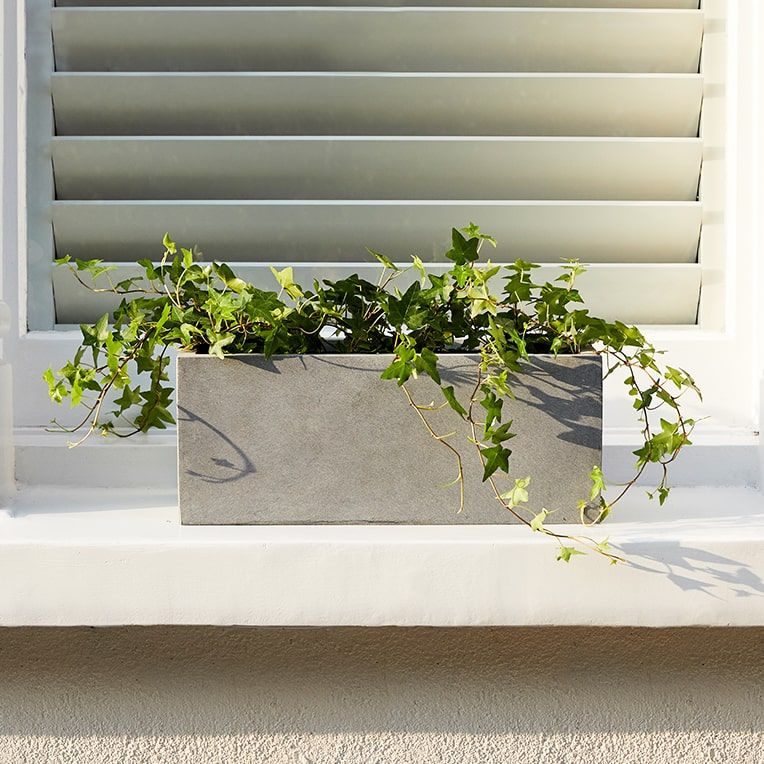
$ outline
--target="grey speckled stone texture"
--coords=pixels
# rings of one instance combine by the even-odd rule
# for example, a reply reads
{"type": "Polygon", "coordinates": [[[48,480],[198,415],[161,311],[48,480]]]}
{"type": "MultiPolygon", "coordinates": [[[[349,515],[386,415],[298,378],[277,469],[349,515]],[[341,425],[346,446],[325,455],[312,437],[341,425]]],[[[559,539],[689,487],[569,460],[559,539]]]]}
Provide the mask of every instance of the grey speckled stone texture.
{"type": "MultiPolygon", "coordinates": [[[[488,485],[481,482],[482,472],[475,447],[466,441],[467,425],[449,408],[425,414],[438,434],[458,431],[448,442],[458,446],[464,458],[466,506],[458,515],[459,487],[443,487],[457,475],[454,455],[432,439],[394,381],[379,379],[392,357],[383,355],[320,355],[288,356],[234,355],[222,360],[210,356],[182,354],[178,359],[179,451],[179,491],[182,524],[354,524],[377,523],[420,524],[496,524],[514,521],[495,499],[488,485]]],[[[526,370],[511,381],[518,399],[504,401],[505,419],[514,419],[511,467],[513,477],[532,476],[530,508],[555,510],[550,522],[569,522],[578,520],[577,502],[588,494],[590,469],[601,462],[602,368],[600,358],[590,355],[552,357],[540,354],[524,365],[526,370]]],[[[476,355],[442,355],[440,361],[444,384],[453,384],[460,400],[467,401],[476,381],[476,355]]],[[[441,403],[439,389],[426,377],[408,384],[417,404],[441,403]]],[[[511,482],[501,475],[499,485],[504,491],[511,482]]]]}

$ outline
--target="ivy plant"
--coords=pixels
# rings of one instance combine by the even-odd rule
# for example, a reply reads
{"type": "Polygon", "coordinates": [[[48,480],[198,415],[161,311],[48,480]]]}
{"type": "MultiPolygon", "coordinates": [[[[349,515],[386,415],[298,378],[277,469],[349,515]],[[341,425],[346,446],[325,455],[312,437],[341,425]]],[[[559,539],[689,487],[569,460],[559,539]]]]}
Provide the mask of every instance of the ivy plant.
{"type": "Polygon", "coordinates": [[[228,264],[199,262],[193,250],[180,247],[166,234],[161,262],[138,261],[143,275],[114,281],[114,267],[97,260],[59,259],[88,290],[118,294],[120,305],[93,325],[81,325],[82,342],[72,359],[56,372],[49,370],[44,374],[52,400],[84,409],[83,419],[72,428],[54,425],[69,432],[84,431],[73,447],[94,433],[124,438],[175,423],[171,409],[173,390],[168,380],[169,347],[222,357],[231,353],[295,354],[306,353],[392,353],[393,359],[381,376],[397,385],[431,437],[454,454],[461,508],[464,503],[464,467],[459,450],[431,425],[427,414],[434,407],[415,402],[406,382],[425,375],[440,389],[443,406],[449,406],[465,421],[482,468],[482,477],[503,507],[531,530],[556,540],[559,560],[567,561],[588,549],[616,562],[621,559],[606,543],[587,536],[558,533],[545,524],[554,507],[534,513],[527,508],[532,477],[510,476],[510,491],[501,491],[496,477],[511,475],[511,379],[533,353],[570,354],[589,352],[604,356],[606,375],[620,373],[641,425],[642,443],[636,451],[634,476],[606,499],[604,478],[599,466],[591,469],[591,493],[578,501],[583,525],[602,522],[651,463],[661,466],[659,485],[647,495],[663,504],[669,494],[668,468],[689,441],[696,421],[683,414],[681,398],[688,393],[701,396],[689,372],[660,363],[660,353],[635,326],[590,316],[575,283],[586,267],[577,261],[565,261],[559,278],[541,283],[534,281],[535,264],[521,260],[505,265],[478,262],[482,246],[497,243],[472,222],[466,228],[452,230],[451,246],[444,256],[451,264],[443,273],[431,273],[417,255],[405,269],[375,250],[368,251],[381,265],[379,281],[371,282],[355,274],[343,279],[316,281],[309,287],[295,283],[292,267],[273,271],[274,290],[261,289],[239,278],[228,264]],[[439,353],[476,353],[475,383],[469,398],[460,400],[452,386],[444,384],[439,372],[439,353]],[[406,273],[409,284],[404,290],[395,284],[406,273]]]}

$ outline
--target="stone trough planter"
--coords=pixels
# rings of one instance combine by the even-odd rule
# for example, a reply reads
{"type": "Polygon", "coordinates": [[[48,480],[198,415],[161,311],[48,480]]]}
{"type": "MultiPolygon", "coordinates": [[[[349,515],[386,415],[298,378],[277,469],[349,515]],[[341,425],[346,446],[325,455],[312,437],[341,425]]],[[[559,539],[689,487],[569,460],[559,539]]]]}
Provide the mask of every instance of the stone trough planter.
{"type": "MultiPolygon", "coordinates": [[[[437,433],[460,432],[448,441],[462,451],[465,471],[465,509],[459,514],[458,487],[443,487],[457,475],[453,455],[430,436],[394,381],[379,379],[392,357],[381,355],[316,355],[290,356],[232,355],[223,360],[207,355],[181,354],[178,359],[178,419],[180,508],[182,524],[493,524],[513,522],[512,516],[497,503],[489,486],[481,482],[482,472],[475,447],[466,441],[467,425],[448,407],[426,414],[437,433]]],[[[518,398],[504,403],[518,436],[513,441],[512,476],[532,476],[530,508],[556,510],[546,524],[578,521],[577,501],[589,495],[589,472],[601,459],[602,364],[595,355],[561,356],[538,355],[525,364],[525,372],[511,382],[518,398]]],[[[440,354],[440,369],[445,384],[453,384],[459,400],[467,401],[476,381],[476,355],[440,354]]],[[[407,383],[417,403],[442,402],[440,391],[428,377],[407,383]]]]}

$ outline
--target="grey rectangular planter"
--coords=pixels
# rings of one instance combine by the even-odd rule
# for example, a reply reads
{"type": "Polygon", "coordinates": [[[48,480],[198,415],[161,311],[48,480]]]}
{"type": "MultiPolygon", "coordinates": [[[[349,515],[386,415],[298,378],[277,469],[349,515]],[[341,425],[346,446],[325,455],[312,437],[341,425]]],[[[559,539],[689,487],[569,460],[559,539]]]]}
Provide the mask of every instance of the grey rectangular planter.
{"type": "MultiPolygon", "coordinates": [[[[482,476],[477,450],[467,440],[467,425],[449,407],[425,414],[437,433],[459,432],[448,441],[460,449],[465,463],[465,511],[458,513],[459,487],[445,487],[457,474],[454,456],[431,437],[395,382],[379,378],[392,357],[383,355],[312,355],[292,356],[232,355],[223,360],[210,356],[183,354],[178,357],[178,421],[180,507],[182,524],[491,524],[513,522],[512,516],[498,503],[482,476]]],[[[530,507],[556,510],[549,522],[578,521],[577,501],[589,493],[589,471],[601,461],[602,363],[597,355],[558,356],[539,355],[525,365],[525,372],[511,380],[518,399],[506,401],[504,419],[513,418],[512,477],[532,476],[530,507]]],[[[453,384],[459,400],[466,401],[475,385],[477,355],[440,354],[440,363],[444,384],[453,384]]],[[[441,393],[428,377],[407,382],[417,404],[442,403],[441,393]]],[[[511,481],[499,475],[503,491],[511,481]]]]}

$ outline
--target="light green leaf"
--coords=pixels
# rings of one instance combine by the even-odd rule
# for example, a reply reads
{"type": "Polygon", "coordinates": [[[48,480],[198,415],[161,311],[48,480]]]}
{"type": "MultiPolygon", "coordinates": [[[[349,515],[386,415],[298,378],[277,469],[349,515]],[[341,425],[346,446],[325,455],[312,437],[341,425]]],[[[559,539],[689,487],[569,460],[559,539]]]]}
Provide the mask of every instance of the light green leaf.
{"type": "Polygon", "coordinates": [[[510,508],[514,508],[528,502],[529,496],[528,488],[531,482],[531,477],[515,479],[513,488],[502,494],[501,498],[506,501],[510,508]]]}
{"type": "Polygon", "coordinates": [[[209,349],[209,354],[220,358],[224,358],[223,349],[224,348],[229,345],[235,340],[235,336],[232,334],[226,334],[219,338],[209,349]]]}
{"type": "Polygon", "coordinates": [[[367,251],[373,256],[386,268],[393,271],[400,271],[401,269],[387,257],[381,253],[367,247],[367,251]]]}
{"type": "Polygon", "coordinates": [[[177,251],[177,246],[175,242],[171,238],[169,233],[165,233],[162,242],[165,249],[168,253],[174,255],[177,251]]]}
{"type": "Polygon", "coordinates": [[[420,280],[422,285],[424,285],[426,278],[426,270],[423,262],[418,256],[414,255],[412,258],[412,262],[413,266],[417,271],[420,275],[420,280]]]}
{"type": "Polygon", "coordinates": [[[538,514],[536,514],[530,522],[530,527],[532,531],[537,532],[542,532],[544,529],[544,522],[549,513],[546,509],[542,509],[538,514]]]}
{"type": "Polygon", "coordinates": [[[606,538],[596,544],[595,547],[598,552],[605,554],[611,552],[611,547],[607,538],[606,538]]]}
{"type": "Polygon", "coordinates": [[[565,546],[561,546],[558,552],[557,560],[560,561],[569,562],[572,557],[576,555],[581,555],[585,554],[585,553],[572,547],[565,546]]]}
{"type": "Polygon", "coordinates": [[[303,296],[303,293],[299,286],[294,282],[293,267],[286,267],[280,271],[271,266],[270,269],[277,281],[290,297],[296,299],[303,296]]]}
{"type": "Polygon", "coordinates": [[[100,342],[105,342],[110,333],[108,324],[109,318],[109,314],[103,314],[94,327],[94,332],[96,339],[100,342]]]}
{"type": "Polygon", "coordinates": [[[599,466],[594,466],[590,473],[590,478],[592,482],[592,486],[590,492],[590,501],[596,500],[605,489],[606,487],[604,480],[604,476],[599,466]]]}

